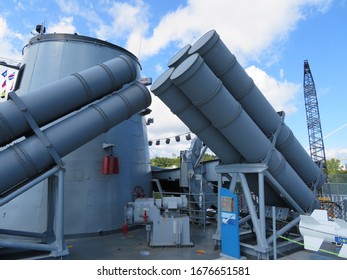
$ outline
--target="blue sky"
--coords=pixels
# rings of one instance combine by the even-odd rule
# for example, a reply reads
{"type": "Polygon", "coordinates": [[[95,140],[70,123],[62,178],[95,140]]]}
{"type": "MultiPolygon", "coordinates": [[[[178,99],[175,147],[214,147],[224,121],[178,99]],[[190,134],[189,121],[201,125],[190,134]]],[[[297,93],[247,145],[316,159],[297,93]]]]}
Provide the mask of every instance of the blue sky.
{"type": "MultiPolygon", "coordinates": [[[[36,25],[44,22],[48,32],[75,33],[102,39],[126,48],[139,57],[143,69],[142,75],[155,79],[167,69],[167,63],[177,51],[188,43],[193,44],[198,38],[211,29],[215,29],[226,44],[275,108],[286,112],[286,122],[304,147],[308,147],[308,141],[302,84],[303,80],[303,61],[308,58],[317,88],[319,106],[327,156],[343,159],[347,157],[347,101],[347,77],[346,73],[347,57],[347,0],[341,0],[257,0],[191,0],[187,1],[137,0],[130,1],[88,0],[73,1],[69,0],[57,0],[53,1],[33,0],[25,1],[9,0],[0,2],[0,58],[20,60],[22,48],[33,35],[36,25]]],[[[153,140],[177,135],[190,131],[153,95],[152,116],[155,121],[148,128],[149,138],[153,140]]],[[[151,147],[151,155],[170,156],[189,146],[190,142],[183,140],[179,143],[163,144],[151,147]]]]}

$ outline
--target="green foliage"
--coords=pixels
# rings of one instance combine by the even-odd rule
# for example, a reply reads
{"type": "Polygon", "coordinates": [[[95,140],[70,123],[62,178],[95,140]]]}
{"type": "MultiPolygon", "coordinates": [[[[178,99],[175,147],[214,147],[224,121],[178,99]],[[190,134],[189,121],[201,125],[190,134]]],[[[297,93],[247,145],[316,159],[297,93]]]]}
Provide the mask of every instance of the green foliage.
{"type": "Polygon", "coordinates": [[[205,153],[202,159],[202,162],[212,160],[218,159],[218,157],[216,155],[212,154],[205,153]]]}
{"type": "Polygon", "coordinates": [[[163,168],[170,168],[179,167],[180,165],[180,158],[178,157],[173,158],[163,157],[156,157],[152,159],[151,160],[151,165],[163,168]]]}
{"type": "Polygon", "coordinates": [[[326,161],[328,172],[330,174],[339,174],[340,170],[340,167],[341,161],[337,159],[333,158],[331,159],[326,161]]]}
{"type": "MultiPolygon", "coordinates": [[[[151,165],[163,168],[173,168],[180,167],[180,157],[169,158],[167,157],[156,157],[151,159],[151,165]]],[[[218,158],[215,155],[206,153],[203,157],[202,160],[202,162],[216,159],[218,158]]]]}
{"type": "Polygon", "coordinates": [[[332,183],[347,183],[347,171],[345,170],[341,170],[340,165],[341,165],[341,161],[337,159],[333,158],[329,160],[327,160],[327,167],[329,175],[329,182],[332,183]]]}

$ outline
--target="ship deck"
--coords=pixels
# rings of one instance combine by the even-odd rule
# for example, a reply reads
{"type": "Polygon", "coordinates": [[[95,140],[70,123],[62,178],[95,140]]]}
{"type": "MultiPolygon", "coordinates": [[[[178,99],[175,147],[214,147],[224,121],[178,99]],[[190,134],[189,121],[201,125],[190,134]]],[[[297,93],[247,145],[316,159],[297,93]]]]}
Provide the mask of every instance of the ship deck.
{"type": "MultiPolygon", "coordinates": [[[[213,238],[216,231],[216,222],[211,221],[205,226],[194,224],[190,225],[192,246],[184,246],[178,247],[174,246],[150,247],[147,241],[147,234],[145,226],[137,226],[132,228],[125,234],[119,231],[111,233],[102,233],[98,235],[80,236],[69,237],[65,238],[66,245],[69,253],[65,256],[57,258],[52,258],[44,252],[30,251],[23,251],[0,249],[0,260],[29,259],[43,259],[84,260],[209,260],[226,259],[226,257],[222,256],[220,247],[213,238]]],[[[305,250],[303,247],[298,246],[289,253],[278,252],[277,259],[280,260],[346,260],[337,256],[340,247],[333,243],[323,243],[321,250],[317,252],[305,250]]],[[[256,259],[250,255],[246,257],[242,256],[242,259],[256,259]]],[[[274,258],[270,252],[270,259],[274,258]]]]}
{"type": "MultiPolygon", "coordinates": [[[[126,234],[120,233],[108,234],[95,236],[69,239],[65,240],[70,254],[63,259],[72,260],[212,260],[221,259],[221,251],[212,237],[216,230],[216,223],[210,223],[204,227],[193,224],[191,226],[191,231],[193,246],[175,247],[150,247],[147,242],[146,231],[144,227],[138,227],[130,231],[126,234]]],[[[335,244],[324,243],[321,250],[317,252],[305,250],[301,248],[289,254],[278,253],[278,260],[345,260],[336,255],[340,247],[335,244]]]]}

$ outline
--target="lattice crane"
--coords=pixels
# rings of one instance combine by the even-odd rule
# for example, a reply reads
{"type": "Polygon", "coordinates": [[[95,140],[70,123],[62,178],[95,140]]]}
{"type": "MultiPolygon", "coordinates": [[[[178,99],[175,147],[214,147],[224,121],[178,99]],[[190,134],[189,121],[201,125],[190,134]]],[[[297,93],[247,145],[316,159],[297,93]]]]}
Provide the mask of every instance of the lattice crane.
{"type": "Polygon", "coordinates": [[[327,168],[326,161],[325,150],[322,131],[319,111],[318,102],[315,85],[313,78],[308,61],[309,60],[304,60],[304,94],[306,113],[307,123],[309,142],[310,154],[312,159],[320,168],[324,168],[327,175],[327,168]]]}
{"type": "Polygon", "coordinates": [[[310,154],[313,161],[321,168],[325,171],[326,190],[328,197],[323,197],[323,190],[320,188],[315,190],[318,197],[321,203],[321,208],[327,210],[330,217],[335,217],[336,211],[336,203],[332,202],[331,190],[328,178],[328,172],[326,160],[325,150],[322,131],[319,111],[317,95],[315,85],[308,61],[309,60],[304,60],[304,94],[306,113],[309,141],[310,154]]]}

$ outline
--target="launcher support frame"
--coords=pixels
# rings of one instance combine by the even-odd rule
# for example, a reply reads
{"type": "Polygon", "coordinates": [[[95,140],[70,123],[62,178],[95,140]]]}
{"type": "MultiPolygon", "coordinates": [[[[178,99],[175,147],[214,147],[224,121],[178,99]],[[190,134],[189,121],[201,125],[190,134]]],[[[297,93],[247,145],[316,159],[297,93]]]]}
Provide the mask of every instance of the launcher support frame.
{"type": "MultiPolygon", "coordinates": [[[[219,175],[218,186],[218,202],[220,199],[220,190],[223,186],[223,177],[231,177],[229,189],[231,192],[235,192],[236,184],[240,182],[246,200],[256,237],[256,245],[247,244],[240,242],[240,244],[244,251],[250,250],[255,251],[260,259],[269,259],[269,252],[272,250],[271,245],[274,239],[266,237],[266,224],[265,217],[266,219],[265,202],[264,181],[265,177],[270,181],[275,191],[281,194],[281,197],[297,212],[301,214],[305,213],[303,209],[301,209],[293,199],[271,175],[267,170],[267,165],[263,163],[257,163],[253,164],[240,164],[220,165],[216,166],[216,171],[219,175]],[[251,191],[246,176],[249,173],[258,173],[258,201],[259,209],[258,211],[252,196],[251,191]]],[[[216,241],[220,241],[223,238],[229,238],[221,235],[220,224],[219,218],[216,232],[213,237],[216,241]]],[[[295,224],[291,223],[291,227],[287,227],[286,230],[290,230],[298,222],[297,219],[295,224]]],[[[276,234],[276,238],[284,232],[281,231],[276,234]]]]}
{"type": "Polygon", "coordinates": [[[43,233],[30,232],[0,229],[0,234],[2,235],[11,236],[8,238],[0,238],[0,247],[9,248],[14,248],[26,250],[46,251],[50,253],[44,257],[61,257],[69,254],[64,238],[64,183],[65,169],[60,166],[55,166],[41,175],[5,197],[0,199],[0,206],[4,205],[33,187],[44,180],[48,178],[48,197],[49,197],[47,209],[47,222],[46,231],[43,233]]]}

